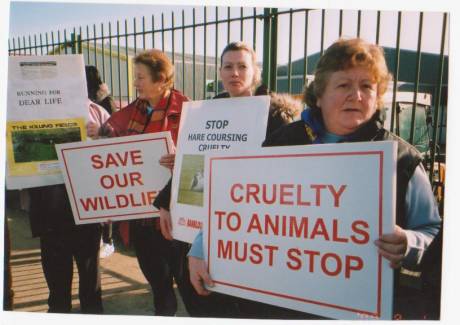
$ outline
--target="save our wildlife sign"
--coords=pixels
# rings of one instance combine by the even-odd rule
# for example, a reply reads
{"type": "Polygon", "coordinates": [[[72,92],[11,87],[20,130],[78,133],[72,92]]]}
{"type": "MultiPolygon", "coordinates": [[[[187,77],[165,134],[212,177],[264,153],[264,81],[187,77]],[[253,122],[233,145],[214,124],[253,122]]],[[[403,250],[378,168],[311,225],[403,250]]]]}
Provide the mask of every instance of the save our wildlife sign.
{"type": "Polygon", "coordinates": [[[171,176],[170,170],[160,165],[158,161],[160,157],[171,152],[172,148],[172,141],[169,131],[124,137],[101,139],[89,142],[79,142],[56,145],[69,199],[76,224],[82,224],[146,218],[159,216],[159,211],[152,204],[159,192],[165,185],[171,176]]]}

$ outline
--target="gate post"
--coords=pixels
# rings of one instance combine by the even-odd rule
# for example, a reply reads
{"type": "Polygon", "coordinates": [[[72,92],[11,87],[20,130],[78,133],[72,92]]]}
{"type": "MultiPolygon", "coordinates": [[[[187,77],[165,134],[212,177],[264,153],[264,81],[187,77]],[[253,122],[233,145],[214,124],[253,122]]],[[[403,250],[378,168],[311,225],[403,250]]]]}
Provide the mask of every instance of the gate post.
{"type": "Polygon", "coordinates": [[[81,39],[81,35],[76,35],[76,33],[71,33],[71,42],[72,54],[81,54],[82,52],[81,39]]]}
{"type": "Polygon", "coordinates": [[[264,42],[263,57],[262,78],[262,82],[270,89],[268,90],[276,91],[277,58],[277,32],[278,20],[277,14],[278,10],[274,8],[264,8],[264,42]]]}

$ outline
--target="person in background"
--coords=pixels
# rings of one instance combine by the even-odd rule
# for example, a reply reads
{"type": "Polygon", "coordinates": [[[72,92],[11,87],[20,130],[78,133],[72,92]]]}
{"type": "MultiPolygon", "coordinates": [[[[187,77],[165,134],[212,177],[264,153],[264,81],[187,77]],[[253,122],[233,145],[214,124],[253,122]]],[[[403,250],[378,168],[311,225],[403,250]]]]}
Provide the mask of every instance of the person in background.
{"type": "MultiPolygon", "coordinates": [[[[87,314],[103,314],[103,308],[101,294],[101,279],[99,267],[99,255],[101,232],[100,224],[75,225],[73,216],[66,189],[64,184],[30,188],[30,207],[29,214],[32,236],[40,238],[41,260],[44,275],[49,289],[48,312],[53,313],[71,313],[72,307],[73,259],[76,263],[79,277],[79,290],[80,312],[87,314]]],[[[87,99],[88,115],[87,135],[91,137],[94,125],[100,127],[109,117],[107,112],[100,106],[87,99]]]]}
{"type": "MultiPolygon", "coordinates": [[[[403,317],[412,306],[404,304],[400,298],[400,292],[405,290],[398,281],[400,267],[411,269],[419,267],[424,253],[439,230],[441,221],[431,187],[423,167],[420,153],[412,146],[397,136],[383,128],[382,112],[383,96],[391,79],[382,50],[379,46],[367,43],[361,39],[339,39],[328,48],[318,62],[315,72],[315,80],[304,90],[304,101],[309,107],[302,112],[300,120],[280,128],[265,139],[264,146],[300,145],[312,145],[326,143],[392,140],[398,143],[397,165],[396,222],[394,231],[375,239],[376,248],[395,271],[395,288],[394,313],[403,317]]],[[[204,287],[203,282],[212,287],[213,283],[208,273],[203,257],[203,245],[202,238],[197,238],[193,244],[189,260],[191,280],[198,293],[205,295],[210,294],[204,287]]],[[[317,318],[309,314],[285,312],[280,309],[267,318],[317,318]]],[[[254,313],[263,316],[264,307],[254,313]]]]}
{"type": "MultiPolygon", "coordinates": [[[[261,72],[257,62],[256,54],[252,48],[243,42],[232,42],[225,47],[221,55],[221,60],[220,75],[225,91],[215,96],[214,98],[226,98],[247,96],[270,95],[270,104],[266,135],[270,134],[279,127],[289,123],[299,117],[302,107],[301,102],[286,94],[269,93],[265,85],[260,85],[261,79],[261,72]]],[[[172,240],[172,225],[170,211],[171,179],[157,197],[154,204],[160,211],[161,230],[163,235],[166,239],[172,240]]],[[[175,153],[161,157],[160,164],[172,170],[174,165],[175,153]]]]}
{"type": "MultiPolygon", "coordinates": [[[[114,113],[100,130],[100,135],[111,137],[127,136],[165,131],[170,131],[174,144],[177,140],[182,103],[189,99],[173,87],[174,77],[174,66],[164,53],[155,49],[151,49],[138,54],[134,59],[134,84],[138,93],[138,98],[120,111],[114,113]]],[[[187,243],[166,240],[160,232],[160,223],[158,217],[120,223],[119,230],[125,244],[132,243],[142,272],[152,288],[154,301],[154,314],[160,316],[174,316],[177,310],[177,302],[173,286],[173,278],[177,284],[188,313],[192,316],[200,316],[200,298],[194,291],[190,281],[185,257],[189,247],[187,243]]]]}
{"type": "Polygon", "coordinates": [[[110,116],[111,115],[118,110],[118,109],[110,93],[109,88],[107,84],[103,82],[97,67],[88,64],[85,68],[87,84],[88,97],[90,100],[104,108],[110,116]]]}
{"type": "MultiPolygon", "coordinates": [[[[103,83],[97,67],[90,65],[86,65],[85,68],[88,94],[88,98],[92,101],[104,108],[107,114],[105,114],[101,123],[91,121],[88,125],[88,130],[91,134],[93,138],[98,138],[99,128],[109,118],[112,113],[117,111],[117,108],[108,88],[107,84],[103,83]]],[[[100,254],[100,258],[105,258],[111,256],[115,250],[113,239],[113,224],[109,222],[102,225],[102,234],[100,254]]]]}
{"type": "MultiPolygon", "coordinates": [[[[264,85],[260,85],[261,72],[257,62],[256,54],[252,48],[243,42],[232,42],[225,47],[221,55],[220,76],[225,92],[219,94],[214,98],[226,98],[265,95],[270,95],[270,103],[266,134],[270,135],[278,128],[293,121],[299,117],[302,106],[301,102],[286,94],[269,93],[264,85]]],[[[272,307],[265,304],[261,304],[251,301],[217,293],[213,293],[206,300],[207,316],[239,318],[250,318],[259,315],[256,310],[263,309],[263,315],[271,312],[272,307]]],[[[166,239],[172,240],[172,227],[171,216],[169,212],[170,204],[171,180],[166,187],[161,191],[154,203],[160,210],[161,231],[166,239]]],[[[196,284],[197,280],[196,261],[202,258],[202,253],[196,249],[197,245],[195,242],[189,254],[189,264],[191,281],[198,293],[204,294],[196,284]]],[[[163,156],[160,162],[169,168],[173,167],[175,154],[163,156]]],[[[196,241],[202,242],[202,231],[196,241]]]]}

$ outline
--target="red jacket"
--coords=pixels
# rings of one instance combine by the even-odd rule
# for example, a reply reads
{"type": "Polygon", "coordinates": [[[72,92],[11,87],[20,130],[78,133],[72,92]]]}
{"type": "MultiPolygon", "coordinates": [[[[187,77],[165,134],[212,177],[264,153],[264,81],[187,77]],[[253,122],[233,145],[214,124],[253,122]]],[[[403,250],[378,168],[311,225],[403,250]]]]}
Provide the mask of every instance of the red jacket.
{"type": "Polygon", "coordinates": [[[137,99],[124,108],[112,114],[109,120],[105,123],[101,129],[101,136],[115,137],[157,132],[166,131],[170,131],[172,136],[174,144],[177,140],[180,117],[183,102],[188,101],[187,97],[175,89],[172,89],[169,96],[162,98],[155,108],[150,118],[147,112],[147,102],[143,100],[137,99]]]}
{"type": "MultiPolygon", "coordinates": [[[[176,144],[178,135],[180,116],[183,102],[188,101],[187,97],[175,89],[172,89],[169,96],[162,98],[158,104],[154,108],[153,112],[150,116],[147,109],[148,103],[143,100],[137,99],[124,108],[112,114],[110,118],[103,126],[100,132],[102,136],[112,137],[127,136],[148,133],[152,133],[164,131],[170,131],[174,144],[176,144]]],[[[129,222],[120,222],[119,231],[124,243],[128,246],[129,240],[129,222]]],[[[156,227],[159,227],[159,221],[155,222],[156,227]]]]}

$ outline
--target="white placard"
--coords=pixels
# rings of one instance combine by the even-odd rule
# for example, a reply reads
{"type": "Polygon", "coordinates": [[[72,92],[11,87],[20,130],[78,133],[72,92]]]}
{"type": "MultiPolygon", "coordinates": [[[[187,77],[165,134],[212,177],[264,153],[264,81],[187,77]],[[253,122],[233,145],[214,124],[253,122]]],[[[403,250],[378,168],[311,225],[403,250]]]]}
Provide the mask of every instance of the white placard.
{"type": "Polygon", "coordinates": [[[159,216],[159,212],[152,204],[155,198],[171,176],[171,171],[159,165],[158,161],[161,156],[171,152],[172,144],[170,132],[159,132],[133,136],[95,140],[88,143],[69,143],[56,146],[68,194],[76,224],[82,224],[145,218],[159,216]]]}
{"type": "Polygon", "coordinates": [[[83,55],[55,55],[51,56],[9,56],[8,68],[7,128],[7,188],[16,189],[57,184],[63,182],[54,147],[55,143],[82,141],[86,139],[85,125],[88,113],[86,80],[83,55]]]}
{"type": "Polygon", "coordinates": [[[209,175],[208,220],[204,224],[204,243],[209,272],[216,285],[212,290],[297,310],[337,319],[392,319],[393,272],[386,260],[378,254],[374,241],[382,234],[392,232],[395,223],[396,181],[396,142],[382,142],[262,148],[250,154],[232,155],[211,152],[206,159],[206,170],[209,175]]]}
{"type": "Polygon", "coordinates": [[[203,198],[206,190],[203,186],[204,182],[204,153],[211,151],[231,151],[236,150],[250,152],[256,148],[260,148],[266,134],[269,104],[269,96],[253,96],[249,97],[231,98],[189,102],[183,104],[172,183],[171,202],[171,212],[174,238],[186,242],[192,242],[202,225],[202,221],[206,214],[203,198]]]}

